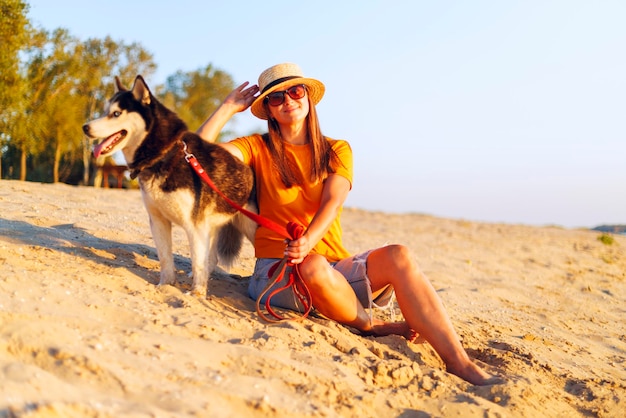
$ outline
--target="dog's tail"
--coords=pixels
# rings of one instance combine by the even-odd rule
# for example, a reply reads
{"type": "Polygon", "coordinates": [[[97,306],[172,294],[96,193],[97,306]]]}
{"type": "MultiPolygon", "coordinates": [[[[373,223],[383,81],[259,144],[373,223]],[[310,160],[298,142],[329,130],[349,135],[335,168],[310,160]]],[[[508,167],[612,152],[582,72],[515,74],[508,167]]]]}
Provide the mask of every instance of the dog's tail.
{"type": "MultiPolygon", "coordinates": [[[[254,245],[254,238],[258,227],[257,223],[240,212],[236,214],[230,222],[220,228],[217,238],[218,251],[218,255],[221,264],[225,267],[230,268],[240,253],[243,243],[244,235],[254,245]]],[[[246,209],[255,213],[259,213],[255,203],[252,200],[245,205],[246,209]]]]}
{"type": "MultiPolygon", "coordinates": [[[[258,227],[256,223],[244,215],[239,212],[231,221],[220,228],[217,238],[217,250],[219,259],[222,266],[230,268],[240,253],[243,245],[243,240],[244,236],[252,243],[254,243],[254,236],[258,227]]],[[[256,211],[256,207],[252,205],[247,205],[248,210],[256,211]]]]}
{"type": "Polygon", "coordinates": [[[231,221],[220,228],[218,232],[217,240],[217,250],[220,264],[228,269],[232,266],[233,263],[239,255],[242,247],[243,239],[243,235],[231,221]]]}

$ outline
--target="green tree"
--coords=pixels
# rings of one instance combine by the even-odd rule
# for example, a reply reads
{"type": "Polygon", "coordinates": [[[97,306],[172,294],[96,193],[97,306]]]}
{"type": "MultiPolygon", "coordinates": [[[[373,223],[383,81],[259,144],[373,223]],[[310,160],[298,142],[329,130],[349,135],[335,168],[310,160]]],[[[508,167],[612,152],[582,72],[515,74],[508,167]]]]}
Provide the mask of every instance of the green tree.
{"type": "Polygon", "coordinates": [[[196,130],[210,114],[214,112],[226,96],[235,87],[232,78],[228,73],[213,67],[210,63],[204,68],[190,72],[179,71],[168,77],[162,90],[163,103],[178,113],[191,130],[196,130]]]}
{"type": "Polygon", "coordinates": [[[71,36],[67,30],[60,28],[51,33],[39,30],[33,38],[33,47],[25,54],[26,82],[28,86],[26,98],[27,133],[11,142],[12,146],[21,150],[20,179],[26,179],[26,155],[37,161],[38,172],[35,177],[40,180],[67,181],[71,175],[76,175],[77,165],[82,166],[82,183],[87,184],[89,177],[91,144],[82,132],[81,127],[84,122],[97,116],[112,91],[111,82],[116,74],[128,75],[141,71],[149,75],[156,67],[150,54],[137,44],[126,45],[115,41],[108,37],[103,40],[93,39],[83,42],[71,36]]]}
{"type": "Polygon", "coordinates": [[[30,25],[27,18],[28,6],[23,0],[1,0],[0,5],[0,43],[1,47],[0,62],[0,179],[2,175],[2,157],[8,141],[15,135],[23,135],[18,131],[22,126],[12,124],[13,120],[23,115],[23,96],[25,89],[24,81],[19,72],[19,52],[28,45],[30,25]]]}
{"type": "MultiPolygon", "coordinates": [[[[46,155],[43,151],[52,151],[52,182],[58,182],[61,162],[64,155],[75,152],[79,148],[81,136],[77,131],[76,126],[81,124],[86,98],[78,94],[75,87],[81,75],[81,65],[77,52],[80,41],[70,35],[66,29],[57,29],[50,35],[43,33],[44,42],[31,57],[28,67],[28,80],[30,85],[29,104],[29,117],[33,125],[31,133],[36,145],[28,147],[30,152],[46,155]]],[[[50,167],[50,161],[47,162],[46,167],[50,167]]]]}
{"type": "MultiPolygon", "coordinates": [[[[39,93],[37,84],[42,75],[36,69],[33,73],[29,60],[25,59],[21,64],[20,75],[21,96],[19,102],[15,103],[15,107],[11,112],[12,117],[8,122],[10,132],[9,145],[19,156],[19,180],[26,180],[27,170],[27,160],[28,156],[36,155],[41,150],[45,149],[45,143],[40,140],[43,127],[38,118],[44,115],[37,113],[39,103],[33,102],[33,97],[37,97],[39,93]]],[[[41,62],[42,54],[38,52],[44,50],[49,35],[45,31],[35,30],[30,30],[26,48],[20,52],[26,57],[31,57],[34,62],[41,62]]]]}

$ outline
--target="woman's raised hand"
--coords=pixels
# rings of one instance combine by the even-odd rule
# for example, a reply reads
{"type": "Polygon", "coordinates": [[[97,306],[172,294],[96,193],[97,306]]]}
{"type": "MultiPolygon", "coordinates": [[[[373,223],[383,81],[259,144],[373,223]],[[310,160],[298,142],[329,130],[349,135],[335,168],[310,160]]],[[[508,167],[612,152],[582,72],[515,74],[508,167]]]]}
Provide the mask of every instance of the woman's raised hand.
{"type": "Polygon", "coordinates": [[[224,104],[232,106],[235,112],[241,112],[246,110],[252,103],[255,99],[259,89],[257,85],[253,85],[248,88],[249,82],[245,82],[234,89],[224,100],[224,104]]]}
{"type": "Polygon", "coordinates": [[[202,139],[208,142],[215,142],[219,134],[229,119],[237,113],[246,110],[253,102],[259,90],[257,85],[247,87],[249,83],[245,82],[230,92],[221,104],[198,129],[196,132],[202,139]]]}

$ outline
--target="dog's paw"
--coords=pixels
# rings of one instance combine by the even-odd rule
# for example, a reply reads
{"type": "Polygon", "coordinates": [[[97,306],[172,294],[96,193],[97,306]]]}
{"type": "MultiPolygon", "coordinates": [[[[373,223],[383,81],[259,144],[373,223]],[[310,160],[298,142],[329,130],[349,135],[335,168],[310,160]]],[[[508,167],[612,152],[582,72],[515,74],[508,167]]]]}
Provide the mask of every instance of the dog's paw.
{"type": "Polygon", "coordinates": [[[175,276],[172,272],[172,274],[161,274],[160,276],[160,280],[158,286],[173,285],[175,284],[175,276]]]}
{"type": "Polygon", "coordinates": [[[229,271],[226,269],[225,269],[218,265],[214,267],[211,273],[211,276],[222,276],[229,275],[229,271]]]}
{"type": "Polygon", "coordinates": [[[193,296],[201,298],[206,298],[207,292],[207,287],[205,286],[193,286],[189,293],[193,296]]]}
{"type": "Polygon", "coordinates": [[[210,274],[211,279],[218,280],[227,280],[231,278],[231,275],[227,272],[221,269],[217,268],[210,274]]]}
{"type": "Polygon", "coordinates": [[[156,285],[159,287],[170,286],[175,284],[175,281],[173,280],[164,281],[166,280],[160,280],[158,284],[156,285]]]}

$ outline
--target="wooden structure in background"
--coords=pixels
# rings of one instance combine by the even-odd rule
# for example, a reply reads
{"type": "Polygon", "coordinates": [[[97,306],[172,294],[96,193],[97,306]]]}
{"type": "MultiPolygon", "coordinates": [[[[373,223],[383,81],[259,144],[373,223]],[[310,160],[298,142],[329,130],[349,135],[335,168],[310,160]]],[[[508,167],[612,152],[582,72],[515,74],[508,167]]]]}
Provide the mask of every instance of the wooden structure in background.
{"type": "Polygon", "coordinates": [[[108,164],[101,167],[103,173],[103,177],[102,182],[104,188],[109,188],[109,176],[112,175],[116,178],[117,188],[122,188],[123,183],[124,175],[128,168],[126,165],[108,165],[108,164]]]}

